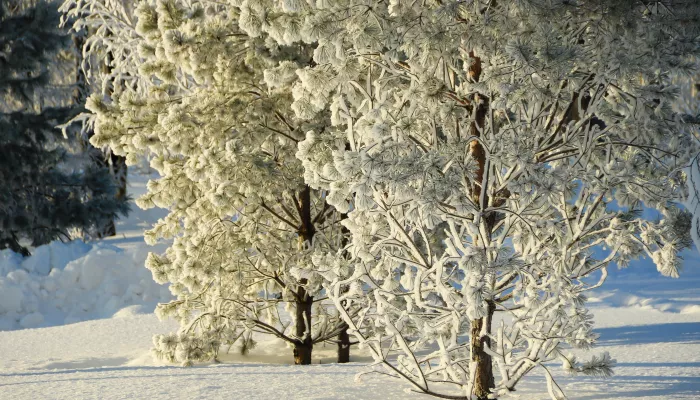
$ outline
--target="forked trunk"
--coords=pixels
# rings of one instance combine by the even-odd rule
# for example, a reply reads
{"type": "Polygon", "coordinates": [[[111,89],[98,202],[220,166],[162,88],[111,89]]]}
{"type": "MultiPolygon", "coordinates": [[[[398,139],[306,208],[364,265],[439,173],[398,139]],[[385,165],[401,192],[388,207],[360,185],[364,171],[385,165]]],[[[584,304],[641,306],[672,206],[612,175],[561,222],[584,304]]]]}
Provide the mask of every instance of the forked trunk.
{"type": "Polygon", "coordinates": [[[312,314],[313,297],[309,296],[304,288],[300,287],[298,293],[300,301],[296,301],[295,320],[295,331],[297,339],[293,352],[296,365],[311,365],[313,345],[310,329],[312,314]]]}
{"type": "Polygon", "coordinates": [[[476,396],[478,400],[486,400],[495,386],[495,381],[493,371],[492,357],[485,352],[484,348],[491,345],[491,340],[488,335],[491,331],[492,316],[495,310],[495,306],[492,302],[488,302],[488,312],[487,316],[471,321],[471,359],[475,368],[473,375],[474,378],[472,394],[476,396]],[[488,333],[482,337],[482,332],[488,333]]]}

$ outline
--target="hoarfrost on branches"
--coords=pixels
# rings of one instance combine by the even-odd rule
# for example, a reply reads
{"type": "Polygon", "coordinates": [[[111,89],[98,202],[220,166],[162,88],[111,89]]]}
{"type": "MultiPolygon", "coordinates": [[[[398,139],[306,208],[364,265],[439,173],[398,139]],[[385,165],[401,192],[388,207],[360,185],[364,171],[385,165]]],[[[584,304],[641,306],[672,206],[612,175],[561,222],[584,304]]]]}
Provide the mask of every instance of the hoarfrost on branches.
{"type": "Polygon", "coordinates": [[[296,363],[310,364],[313,344],[333,340],[348,328],[323,293],[324,271],[334,266],[317,267],[323,255],[339,251],[345,244],[347,234],[339,223],[342,216],[325,202],[325,191],[312,189],[304,183],[302,163],[295,158],[297,145],[307,130],[323,130],[328,117],[296,118],[291,108],[295,70],[311,62],[313,46],[303,45],[287,47],[276,44],[267,33],[258,32],[260,6],[231,2],[159,0],[138,2],[132,17],[119,6],[107,1],[76,2],[69,0],[63,5],[68,14],[78,17],[75,27],[94,29],[84,51],[103,46],[114,55],[111,75],[101,77],[103,83],[117,75],[127,82],[121,89],[92,94],[87,107],[96,115],[94,145],[108,145],[132,164],[145,153],[161,177],[148,183],[148,193],[136,201],[142,208],[165,207],[171,212],[145,234],[148,243],[162,238],[174,240],[165,254],[151,254],[146,262],[157,282],[169,282],[177,300],[158,306],[158,315],[180,319],[181,329],[177,334],[154,337],[155,352],[159,356],[188,365],[195,361],[216,358],[221,346],[240,342],[243,353],[251,348],[254,331],[275,335],[293,347],[296,363]],[[283,304],[291,316],[280,312],[283,304]]]}
{"type": "MultiPolygon", "coordinates": [[[[350,211],[344,224],[352,234],[351,252],[357,264],[350,274],[334,276],[332,299],[362,308],[356,317],[343,316],[385,372],[408,380],[416,391],[442,396],[493,398],[512,390],[524,375],[550,361],[563,358],[571,371],[609,376],[613,362],[607,355],[581,364],[562,356],[565,348],[589,348],[597,339],[584,293],[604,283],[611,262],[623,267],[639,257],[650,257],[663,275],[677,277],[682,263],[677,253],[687,245],[688,213],[679,208],[687,188],[685,169],[699,149],[688,121],[671,109],[679,94],[670,77],[693,70],[692,57],[697,57],[700,9],[694,2],[542,2],[442,1],[438,2],[328,1],[307,9],[301,40],[316,44],[315,65],[301,70],[294,88],[294,111],[306,118],[330,108],[333,129],[309,130],[297,153],[306,170],[305,177],[312,186],[329,190],[328,201],[341,211],[350,211]],[[658,210],[658,222],[641,218],[643,206],[658,210]],[[456,384],[453,393],[440,392],[438,381],[456,384]],[[494,313],[505,315],[498,324],[493,322],[494,313]]],[[[564,396],[547,371],[552,398],[564,396]]]]}
{"type": "MultiPolygon", "coordinates": [[[[699,137],[700,117],[700,98],[698,92],[700,88],[700,76],[697,72],[692,75],[677,75],[674,80],[680,91],[679,99],[674,103],[674,107],[679,113],[684,122],[689,124],[695,137],[699,137]]],[[[685,204],[688,211],[692,216],[690,222],[690,235],[697,248],[700,248],[700,153],[691,162],[686,172],[688,183],[688,193],[685,204]]],[[[699,64],[696,58],[696,71],[699,64]]]]}
{"type": "MultiPolygon", "coordinates": [[[[346,324],[385,372],[406,380],[419,392],[451,398],[494,398],[511,391],[528,371],[543,368],[552,398],[564,396],[544,364],[559,358],[570,372],[607,376],[615,362],[607,355],[581,362],[563,352],[569,348],[590,348],[597,340],[585,293],[604,283],[611,262],[623,267],[639,257],[651,257],[661,274],[678,277],[681,261],[677,253],[688,245],[689,214],[676,205],[688,196],[687,170],[698,150],[690,117],[671,108],[679,94],[672,77],[690,72],[698,52],[700,6],[694,2],[574,1],[559,2],[431,1],[426,2],[325,0],[317,1],[233,0],[229,2],[149,0],[141,2],[129,27],[103,37],[120,38],[125,55],[115,60],[134,83],[107,99],[93,95],[89,108],[98,115],[96,144],[107,143],[128,156],[149,152],[163,177],[151,183],[141,205],[169,207],[172,213],[147,234],[150,239],[174,237],[174,244],[165,255],[152,255],[148,264],[157,279],[170,282],[181,299],[160,309],[183,320],[181,334],[157,338],[156,347],[166,356],[186,362],[215,355],[221,340],[231,341],[258,329],[298,342],[302,339],[322,340],[346,324]],[[296,306],[324,293],[328,293],[344,322],[335,319],[335,312],[318,309],[320,328],[301,327],[292,338],[276,312],[276,296],[296,306]],[[661,217],[654,222],[641,217],[643,207],[656,209],[661,217]],[[453,383],[454,391],[445,393],[444,382],[453,383]]],[[[71,0],[67,4],[89,13],[89,8],[71,0]]],[[[311,326],[306,310],[296,318],[311,326]]]]}

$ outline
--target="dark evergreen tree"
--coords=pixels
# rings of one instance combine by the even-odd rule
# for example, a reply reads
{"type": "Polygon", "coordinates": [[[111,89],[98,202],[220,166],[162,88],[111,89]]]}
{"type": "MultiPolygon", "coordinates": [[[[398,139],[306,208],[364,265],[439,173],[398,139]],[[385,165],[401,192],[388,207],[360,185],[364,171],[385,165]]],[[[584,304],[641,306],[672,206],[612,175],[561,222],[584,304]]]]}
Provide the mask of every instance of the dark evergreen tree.
{"type": "Polygon", "coordinates": [[[8,248],[26,255],[30,252],[21,242],[26,241],[34,246],[46,243],[57,238],[69,238],[68,231],[72,228],[88,230],[128,212],[127,197],[117,199],[114,180],[107,169],[94,166],[73,170],[65,167],[69,153],[67,149],[68,141],[56,126],[69,120],[83,110],[83,104],[61,104],[61,100],[56,100],[51,68],[60,66],[60,51],[70,45],[70,37],[58,29],[59,15],[55,4],[42,1],[20,0],[0,0],[0,249],[8,248]]]}
{"type": "MultiPolygon", "coordinates": [[[[94,130],[91,124],[84,124],[82,130],[79,135],[81,151],[88,156],[89,160],[99,168],[108,168],[116,185],[115,196],[118,202],[127,198],[127,183],[128,171],[125,157],[117,155],[107,147],[97,148],[90,143],[90,139],[94,136],[94,130]]],[[[72,30],[72,36],[75,54],[75,81],[73,93],[73,102],[84,105],[90,93],[90,79],[86,76],[83,50],[86,40],[89,35],[89,29],[72,30]]],[[[116,229],[115,218],[104,220],[102,224],[96,226],[89,232],[83,232],[84,236],[99,238],[103,238],[116,235],[116,229]]],[[[107,52],[100,62],[100,69],[104,72],[110,69],[109,65],[112,58],[111,52],[107,52]]],[[[69,22],[66,26],[70,26],[69,22]]]]}

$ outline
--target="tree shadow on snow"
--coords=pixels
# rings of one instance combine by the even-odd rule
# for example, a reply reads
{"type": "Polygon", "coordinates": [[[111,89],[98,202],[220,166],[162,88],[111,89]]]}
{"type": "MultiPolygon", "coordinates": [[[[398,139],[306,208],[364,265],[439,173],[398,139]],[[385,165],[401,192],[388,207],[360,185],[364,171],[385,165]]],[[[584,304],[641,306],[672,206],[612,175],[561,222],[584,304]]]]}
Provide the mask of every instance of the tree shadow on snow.
{"type": "Polygon", "coordinates": [[[323,374],[336,375],[346,375],[350,373],[340,368],[332,372],[328,367],[346,367],[357,366],[357,363],[339,364],[315,364],[307,366],[280,365],[259,363],[234,363],[232,364],[202,364],[185,368],[178,366],[123,366],[88,368],[59,369],[50,371],[22,372],[0,374],[0,378],[7,377],[29,377],[69,375],[73,375],[73,379],[51,379],[44,381],[27,381],[4,384],[0,382],[0,387],[30,384],[70,381],[81,381],[115,379],[148,378],[161,378],[195,376],[229,376],[233,373],[240,375],[269,375],[271,368],[279,367],[274,371],[274,375],[301,375],[308,377],[309,369],[318,368],[324,368],[323,374]],[[114,372],[150,372],[142,375],[131,373],[127,375],[109,375],[114,372]],[[202,369],[208,369],[207,374],[187,372],[202,369]],[[109,376],[102,376],[86,377],[85,374],[100,374],[105,373],[109,376]],[[246,368],[249,370],[239,371],[234,369],[246,368]],[[157,374],[160,370],[163,374],[157,374]],[[256,368],[254,371],[249,368],[256,368]]]}
{"type": "Polygon", "coordinates": [[[601,335],[597,346],[627,345],[657,343],[668,343],[672,342],[683,343],[700,343],[700,323],[696,322],[689,323],[675,323],[633,326],[625,326],[610,328],[604,328],[595,330],[601,335]]]}
{"type": "MultiPolygon", "coordinates": [[[[57,369],[46,371],[28,372],[0,373],[0,378],[5,377],[22,377],[59,375],[66,374],[91,373],[112,372],[134,370],[156,370],[179,369],[181,367],[173,366],[118,366],[114,367],[107,367],[85,368],[57,369]]],[[[0,386],[8,386],[6,385],[0,384],[0,386]]],[[[21,382],[24,383],[33,383],[31,382],[21,382]]]]}
{"type": "Polygon", "coordinates": [[[651,368],[674,367],[696,368],[700,368],[700,362],[661,362],[657,363],[653,362],[627,363],[622,363],[618,362],[615,367],[636,367],[651,368]]]}
{"type": "Polygon", "coordinates": [[[613,387],[603,393],[598,393],[590,395],[580,396],[576,396],[575,390],[570,390],[570,399],[581,400],[600,400],[626,398],[632,398],[639,399],[659,396],[668,399],[677,398],[681,396],[697,395],[700,399],[700,377],[691,377],[669,376],[664,377],[654,376],[614,376],[613,382],[607,381],[600,381],[604,384],[606,383],[613,387]],[[639,388],[639,389],[627,386],[636,384],[653,384],[657,387],[649,388],[639,388]],[[615,391],[615,387],[629,387],[628,390],[615,391]]]}

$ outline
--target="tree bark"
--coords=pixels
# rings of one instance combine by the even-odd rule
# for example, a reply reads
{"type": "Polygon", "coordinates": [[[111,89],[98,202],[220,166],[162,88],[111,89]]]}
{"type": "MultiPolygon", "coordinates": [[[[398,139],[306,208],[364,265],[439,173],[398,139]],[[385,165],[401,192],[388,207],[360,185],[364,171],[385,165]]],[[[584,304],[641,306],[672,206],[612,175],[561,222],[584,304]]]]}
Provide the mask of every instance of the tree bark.
{"type": "Polygon", "coordinates": [[[494,387],[495,389],[495,381],[493,371],[492,357],[484,350],[485,346],[491,346],[491,340],[488,335],[491,331],[492,319],[495,308],[495,303],[488,301],[488,311],[487,316],[471,321],[471,359],[475,368],[472,394],[476,396],[478,400],[486,400],[494,387]],[[482,338],[482,333],[485,329],[486,334],[482,338]]]}
{"type": "MultiPolygon", "coordinates": [[[[110,151],[109,156],[110,164],[108,165],[115,182],[116,188],[115,198],[120,201],[125,199],[127,195],[127,175],[128,171],[125,157],[116,155],[110,151]]],[[[114,219],[110,219],[98,233],[98,237],[108,237],[116,235],[116,227],[114,219]]],[[[107,159],[107,154],[103,156],[107,159]]]]}
{"type": "MultiPolygon", "coordinates": [[[[350,338],[348,332],[349,327],[346,325],[341,331],[338,336],[337,362],[340,363],[348,363],[350,360],[350,338]]],[[[347,227],[341,224],[341,232],[343,236],[341,244],[344,249],[347,244],[350,233],[347,227]]],[[[342,213],[340,216],[341,221],[347,219],[347,213],[342,213]]],[[[345,286],[341,293],[345,293],[349,290],[345,286]]],[[[345,307],[347,301],[341,301],[341,306],[345,307]]],[[[344,250],[344,257],[349,257],[349,255],[344,250]]],[[[349,150],[348,146],[346,144],[346,150],[349,150]]]]}
{"type": "Polygon", "coordinates": [[[348,332],[347,333],[348,328],[346,325],[341,331],[338,336],[338,340],[337,361],[339,363],[348,363],[350,360],[350,338],[348,332]]]}
{"type": "MultiPolygon", "coordinates": [[[[309,296],[304,285],[308,284],[306,279],[301,279],[299,285],[296,298],[295,325],[297,341],[294,348],[294,357],[296,365],[307,365],[311,364],[313,345],[311,334],[313,296],[309,296]]],[[[299,231],[299,245],[301,251],[307,243],[311,245],[315,232],[315,228],[311,214],[311,190],[309,186],[305,186],[299,194],[298,205],[297,205],[301,221],[301,225],[299,231]]]]}
{"type": "MultiPolygon", "coordinates": [[[[472,366],[473,382],[472,395],[476,396],[478,400],[486,400],[495,386],[491,356],[484,351],[485,346],[490,346],[491,321],[495,308],[493,301],[488,301],[487,315],[479,319],[471,320],[470,345],[472,366]]],[[[482,191],[487,189],[483,185],[486,172],[486,152],[479,141],[474,140],[470,144],[470,153],[476,162],[477,166],[473,188],[472,196],[474,203],[487,208],[489,201],[487,192],[482,205],[482,191]]],[[[490,99],[477,94],[473,96],[470,112],[473,112],[474,118],[470,125],[470,136],[480,137],[482,132],[486,127],[490,99]]],[[[468,80],[478,83],[482,70],[481,59],[475,55],[473,50],[469,54],[473,61],[468,70],[468,80]]],[[[490,234],[496,218],[496,213],[487,213],[485,218],[486,227],[490,234]]]]}
{"type": "Polygon", "coordinates": [[[312,357],[313,344],[310,330],[311,324],[313,297],[309,296],[304,288],[300,287],[298,294],[300,300],[296,301],[295,320],[295,331],[297,339],[293,352],[296,365],[311,365],[312,357]],[[309,331],[307,333],[307,327],[309,331]]]}
{"type": "Polygon", "coordinates": [[[312,360],[312,354],[313,346],[310,344],[299,343],[294,346],[294,353],[295,365],[310,365],[312,360]]]}

